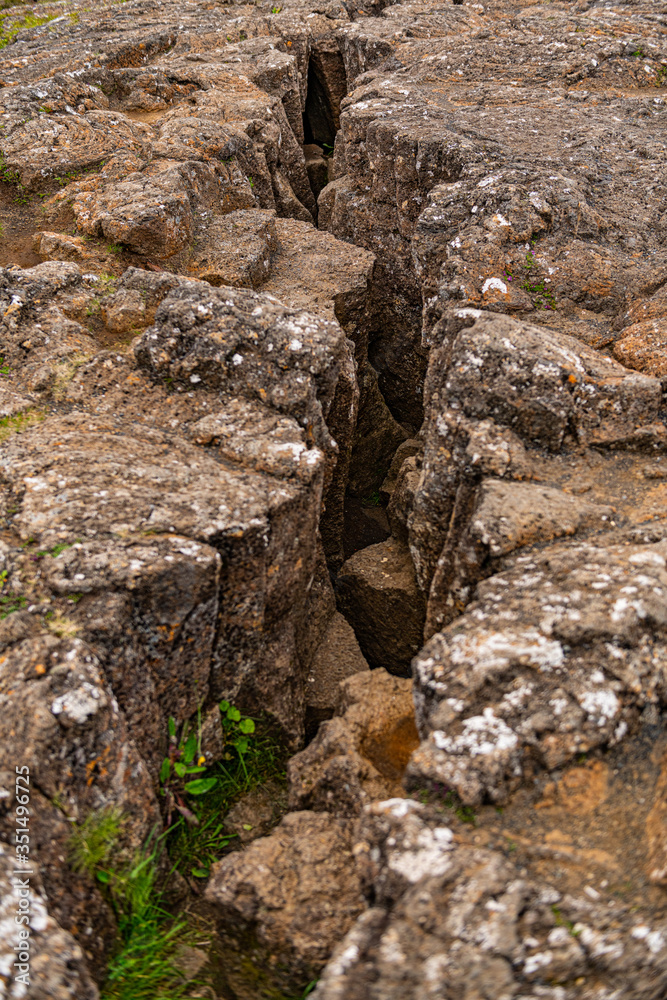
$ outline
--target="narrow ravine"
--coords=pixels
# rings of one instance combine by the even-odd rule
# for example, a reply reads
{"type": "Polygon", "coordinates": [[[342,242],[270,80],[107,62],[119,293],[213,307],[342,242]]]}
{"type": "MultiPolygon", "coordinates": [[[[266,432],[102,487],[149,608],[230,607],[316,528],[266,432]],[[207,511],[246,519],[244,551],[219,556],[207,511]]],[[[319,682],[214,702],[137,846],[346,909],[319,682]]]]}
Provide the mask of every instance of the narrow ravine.
{"type": "Polygon", "coordinates": [[[667,992],[665,685],[667,212],[665,200],[667,25],[651,0],[634,3],[336,4],[103,3],[43,2],[0,12],[0,772],[1,996],[11,1000],[179,1000],[504,1000],[661,1000],[667,992]]]}

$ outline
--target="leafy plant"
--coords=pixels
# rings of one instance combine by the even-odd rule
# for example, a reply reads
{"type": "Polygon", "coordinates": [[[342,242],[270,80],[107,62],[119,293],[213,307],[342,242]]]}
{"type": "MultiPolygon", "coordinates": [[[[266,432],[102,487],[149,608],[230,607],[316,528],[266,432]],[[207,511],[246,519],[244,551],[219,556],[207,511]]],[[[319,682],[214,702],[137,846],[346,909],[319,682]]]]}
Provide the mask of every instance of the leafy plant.
{"type": "Polygon", "coordinates": [[[0,571],[0,620],[3,620],[14,612],[20,610],[26,606],[27,601],[25,596],[16,594],[9,588],[7,583],[8,575],[7,569],[0,571]]]}
{"type": "Polygon", "coordinates": [[[230,748],[226,750],[223,760],[233,760],[232,748],[237,753],[239,762],[244,773],[247,778],[247,769],[245,763],[245,758],[250,745],[250,738],[255,732],[255,723],[253,719],[242,716],[240,710],[225,700],[218,703],[222,716],[222,725],[226,746],[230,748]]]}
{"type": "Polygon", "coordinates": [[[0,354],[0,375],[6,375],[10,374],[10,370],[8,365],[5,361],[4,357],[0,354]]]}
{"type": "Polygon", "coordinates": [[[207,769],[203,780],[215,779],[208,790],[187,800],[187,808],[198,822],[192,823],[182,813],[169,829],[168,850],[173,866],[184,875],[199,878],[207,878],[211,866],[225,851],[236,835],[225,832],[224,817],[237,799],[248,791],[269,780],[284,783],[284,749],[266,724],[250,730],[256,725],[252,719],[242,717],[238,709],[224,700],[221,704],[222,722],[226,745],[223,759],[207,769]]]}
{"type": "Polygon", "coordinates": [[[169,717],[168,723],[169,739],[168,752],[162,763],[159,774],[160,792],[166,799],[166,826],[170,827],[174,808],[191,824],[198,825],[198,820],[186,804],[186,796],[201,794],[211,789],[215,783],[215,779],[192,779],[190,775],[203,773],[206,769],[204,765],[205,758],[198,753],[199,747],[198,733],[194,731],[190,732],[189,723],[184,724],[180,739],[176,735],[177,729],[174,717],[169,717]]]}
{"type": "MultiPolygon", "coordinates": [[[[198,819],[186,803],[186,796],[199,796],[213,790],[221,779],[215,774],[192,779],[191,775],[200,775],[206,771],[205,756],[201,754],[200,732],[191,730],[188,721],[184,724],[180,738],[177,740],[175,720],[171,716],[168,721],[169,737],[168,755],[163,760],[159,776],[162,794],[166,797],[166,823],[170,825],[174,808],[180,813],[190,825],[199,825],[198,819]]],[[[234,753],[246,774],[244,759],[249,747],[249,739],[255,730],[255,722],[248,717],[242,717],[240,710],[226,701],[222,701],[219,706],[222,716],[222,726],[225,739],[224,760],[232,760],[234,753]]]]}

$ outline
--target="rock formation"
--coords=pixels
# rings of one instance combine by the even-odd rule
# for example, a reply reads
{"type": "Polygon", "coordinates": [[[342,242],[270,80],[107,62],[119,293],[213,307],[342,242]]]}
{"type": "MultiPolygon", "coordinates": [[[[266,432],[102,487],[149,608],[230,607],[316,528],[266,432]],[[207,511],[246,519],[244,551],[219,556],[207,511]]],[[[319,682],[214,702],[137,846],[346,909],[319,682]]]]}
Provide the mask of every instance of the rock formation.
{"type": "Polygon", "coordinates": [[[3,860],[0,998],[99,998],[118,929],[108,895],[68,854],[72,828],[102,809],[124,815],[121,847],[129,857],[164,827],[160,774],[171,727],[204,717],[200,748],[210,765],[224,752],[211,713],[222,698],[268,723],[288,753],[286,815],[271,802],[271,784],[226,821],[239,840],[214,866],[204,896],[218,940],[234,951],[224,1000],[293,994],[318,977],[313,1000],[621,1000],[661,1000],[667,993],[667,533],[667,188],[667,18],[657,0],[338,2],[237,3],[45,2],[1,11],[0,74],[0,855],[3,860]],[[16,766],[29,766],[32,887],[30,988],[13,975],[16,766]],[[249,837],[251,809],[265,817],[249,837]]]}

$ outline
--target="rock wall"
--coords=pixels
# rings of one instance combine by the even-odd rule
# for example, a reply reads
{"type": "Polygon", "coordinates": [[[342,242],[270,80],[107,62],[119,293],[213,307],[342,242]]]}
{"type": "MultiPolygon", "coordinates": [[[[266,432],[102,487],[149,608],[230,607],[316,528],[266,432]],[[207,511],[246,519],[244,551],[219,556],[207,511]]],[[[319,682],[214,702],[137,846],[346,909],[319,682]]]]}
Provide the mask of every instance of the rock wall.
{"type": "MultiPolygon", "coordinates": [[[[280,989],[293,991],[321,973],[316,1000],[542,997],[561,999],[663,998],[667,987],[664,733],[666,430],[663,382],[667,339],[667,23],[656,3],[372,3],[148,4],[138,0],[89,8],[40,3],[29,27],[23,6],[2,15],[8,45],[0,50],[0,547],[1,851],[13,851],[14,766],[31,767],[35,905],[32,997],[96,997],[116,932],[111,908],[88,876],[69,870],[69,824],[110,806],[130,815],[124,849],[134,851],[162,821],[156,793],[169,716],[181,723],[225,697],[249,714],[264,712],[291,752],[287,815],[273,832],[220,860],[205,891],[223,941],[254,949],[280,989]]],[[[0,993],[22,996],[3,952],[0,993]]]]}

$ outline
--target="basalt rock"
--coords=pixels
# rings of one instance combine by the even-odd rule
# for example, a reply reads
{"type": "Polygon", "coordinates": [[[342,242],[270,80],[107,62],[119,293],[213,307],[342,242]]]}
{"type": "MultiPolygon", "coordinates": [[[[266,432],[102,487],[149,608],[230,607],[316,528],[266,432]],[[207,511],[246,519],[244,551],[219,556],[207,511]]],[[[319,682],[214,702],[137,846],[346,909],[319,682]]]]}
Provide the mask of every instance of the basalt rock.
{"type": "MultiPolygon", "coordinates": [[[[74,874],[65,867],[73,823],[81,822],[91,813],[125,815],[116,849],[130,858],[162,821],[148,770],[129,735],[127,723],[104,677],[100,662],[80,639],[57,638],[75,629],[65,615],[55,615],[44,629],[31,614],[25,614],[25,628],[12,636],[10,624],[17,614],[10,614],[2,623],[5,633],[0,668],[0,699],[2,703],[1,763],[3,805],[0,828],[8,841],[14,830],[13,813],[17,804],[16,762],[27,768],[30,806],[28,829],[31,861],[40,869],[50,916],[44,921],[44,928],[55,920],[64,928],[72,928],[92,971],[102,973],[115,941],[115,918],[90,876],[81,870],[74,874]]],[[[77,950],[71,942],[71,960],[75,961],[77,950]]]]}
{"type": "MultiPolygon", "coordinates": [[[[224,754],[217,699],[266,716],[292,749],[334,711],[288,769],[292,812],[275,832],[221,861],[208,889],[223,940],[248,951],[228,960],[230,990],[249,997],[277,987],[299,994],[338,946],[314,995],[325,1000],[459,997],[607,1000],[615,995],[659,1000],[665,994],[664,677],[665,340],[667,252],[664,23],[649,0],[628,6],[425,3],[262,1],[259,5],[99,4],[91,11],[75,0],[65,13],[56,3],[4,11],[0,75],[0,383],[0,649],[7,759],[29,749],[36,839],[34,995],[94,998],[115,933],[112,912],[88,876],[70,871],[66,841],[71,824],[110,806],[124,811],[127,851],[138,848],[157,815],[155,793],[169,718],[203,718],[202,747],[209,762],[224,754]],[[408,784],[427,806],[406,799],[399,782],[409,757],[408,784]]],[[[259,793],[228,821],[244,838],[253,807],[264,834],[282,811],[259,793]]],[[[12,849],[11,800],[3,801],[2,850],[12,849]]]]}
{"type": "Polygon", "coordinates": [[[256,940],[257,952],[287,987],[318,975],[336,941],[340,940],[364,907],[359,880],[351,866],[352,821],[321,812],[294,812],[288,814],[270,836],[254,841],[242,855],[234,854],[215,865],[205,894],[226,932],[241,938],[249,931],[256,940]]]}
{"type": "Polygon", "coordinates": [[[369,995],[381,1000],[446,996],[447,992],[493,1000],[508,997],[572,998],[612,996],[616,993],[657,1000],[665,988],[664,921],[636,911],[632,914],[612,899],[594,890],[564,894],[547,881],[531,878],[500,851],[457,844],[451,831],[416,803],[403,800],[390,800],[367,807],[354,849],[359,874],[372,906],[361,916],[336,949],[313,994],[320,1000],[360,1000],[369,995]]]}
{"type": "Polygon", "coordinates": [[[411,761],[408,773],[440,781],[455,789],[465,802],[479,803],[486,797],[501,803],[524,778],[526,760],[552,771],[580,754],[600,746],[612,747],[638,726],[640,713],[648,705],[665,704],[662,634],[666,623],[664,531],[662,526],[648,524],[614,535],[604,535],[591,541],[550,546],[539,553],[509,557],[502,572],[478,585],[475,600],[462,617],[429,641],[415,661],[415,692],[418,725],[424,742],[411,761]]]}
{"type": "Polygon", "coordinates": [[[400,779],[411,752],[416,748],[418,737],[415,726],[410,681],[394,677],[382,668],[371,671],[360,671],[340,682],[335,717],[321,725],[314,740],[288,762],[289,808],[295,810],[305,808],[353,817],[359,814],[363,806],[374,799],[402,793],[400,779]]]}
{"type": "Polygon", "coordinates": [[[89,973],[82,949],[70,934],[62,929],[49,911],[48,899],[37,877],[31,877],[31,913],[28,925],[19,925],[29,932],[29,948],[27,956],[14,947],[20,941],[14,931],[19,899],[14,872],[14,860],[5,844],[0,846],[0,859],[2,863],[2,891],[0,895],[0,920],[7,933],[3,938],[0,955],[0,982],[7,1000],[20,1000],[25,997],[29,983],[30,996],[38,1000],[67,1000],[75,996],[84,1000],[98,1000],[99,992],[89,973]],[[28,969],[28,980],[16,978],[25,973],[25,968],[15,967],[15,963],[28,969]],[[21,957],[29,957],[28,961],[22,962],[21,957]]]}
{"type": "Polygon", "coordinates": [[[657,453],[664,449],[667,432],[661,418],[661,389],[658,380],[626,369],[572,338],[503,316],[465,309],[458,311],[460,327],[442,331],[442,346],[432,348],[427,387],[427,413],[422,470],[409,520],[409,538],[419,583],[429,593],[426,635],[453,618],[470,600],[476,580],[492,571],[498,557],[518,548],[609,523],[618,507],[609,507],[609,500],[622,499],[627,452],[657,453]],[[582,487],[581,474],[595,471],[616,483],[612,490],[592,488],[585,501],[576,495],[582,487]]]}
{"type": "Polygon", "coordinates": [[[338,604],[354,628],[362,650],[372,667],[383,667],[394,674],[407,675],[411,659],[420,649],[423,626],[424,602],[415,577],[413,564],[408,547],[391,538],[385,542],[363,548],[343,564],[337,579],[338,604]]]}

